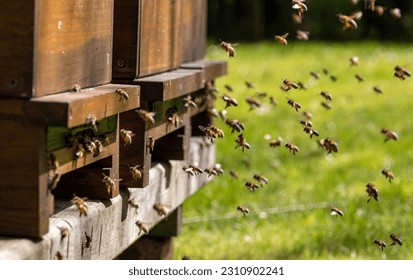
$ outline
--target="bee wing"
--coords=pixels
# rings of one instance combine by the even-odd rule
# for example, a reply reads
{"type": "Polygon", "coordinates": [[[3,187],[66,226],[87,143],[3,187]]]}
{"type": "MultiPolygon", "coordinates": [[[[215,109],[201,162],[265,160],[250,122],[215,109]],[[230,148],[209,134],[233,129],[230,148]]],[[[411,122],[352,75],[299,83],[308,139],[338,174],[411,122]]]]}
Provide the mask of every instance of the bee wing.
{"type": "Polygon", "coordinates": [[[286,38],[288,38],[286,37],[290,34],[288,32],[284,34],[280,37],[286,38]]]}

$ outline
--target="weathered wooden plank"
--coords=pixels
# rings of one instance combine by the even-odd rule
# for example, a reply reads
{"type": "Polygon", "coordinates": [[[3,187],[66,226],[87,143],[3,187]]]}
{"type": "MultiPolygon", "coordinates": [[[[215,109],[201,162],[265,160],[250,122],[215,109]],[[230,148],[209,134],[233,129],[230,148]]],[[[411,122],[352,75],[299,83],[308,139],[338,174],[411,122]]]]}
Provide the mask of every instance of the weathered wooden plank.
{"type": "Polygon", "coordinates": [[[169,0],[116,0],[114,10],[113,77],[116,79],[124,79],[131,80],[138,77],[142,77],[178,68],[182,60],[181,35],[181,1],[169,0]]]}
{"type": "MultiPolygon", "coordinates": [[[[119,196],[110,199],[100,200],[88,200],[88,216],[79,216],[79,211],[75,205],[71,205],[69,199],[56,199],[55,213],[50,219],[50,225],[49,232],[36,242],[26,239],[0,237],[0,259],[54,259],[57,252],[61,253],[64,259],[110,259],[114,258],[145,234],[136,226],[136,221],[142,221],[150,232],[154,226],[164,219],[153,209],[153,205],[158,202],[165,204],[170,212],[173,211],[211,179],[205,173],[198,177],[188,177],[181,168],[188,163],[181,161],[171,161],[166,164],[154,164],[150,171],[150,184],[147,188],[135,189],[122,189],[119,196]],[[60,229],[57,227],[69,227],[69,236],[61,239],[60,229]],[[86,238],[85,233],[92,238],[89,248],[85,246],[86,238]],[[130,198],[134,198],[135,204],[140,207],[137,209],[127,202],[130,198]]],[[[191,138],[190,162],[197,161],[202,169],[212,165],[215,158],[213,154],[215,150],[213,145],[201,149],[202,138],[191,138]]]]}
{"type": "Polygon", "coordinates": [[[106,85],[87,89],[85,89],[78,93],[69,92],[32,99],[24,103],[23,113],[25,114],[25,117],[31,121],[49,126],[61,126],[69,128],[90,123],[92,118],[97,121],[106,117],[139,107],[140,105],[140,94],[139,87],[135,86],[110,84],[106,85]],[[120,89],[127,94],[128,99],[124,100],[120,94],[115,91],[120,89]]]}
{"type": "Polygon", "coordinates": [[[228,70],[227,69],[227,63],[226,61],[218,60],[209,60],[201,59],[199,60],[182,63],[179,68],[186,69],[199,69],[203,71],[204,78],[204,82],[211,81],[219,77],[226,75],[228,70]]]}
{"type": "Polygon", "coordinates": [[[0,234],[38,237],[46,233],[48,228],[49,206],[51,193],[47,188],[47,162],[45,149],[45,129],[41,127],[21,124],[12,120],[6,120],[0,119],[0,127],[2,127],[0,138],[0,153],[2,157],[0,164],[0,207],[0,234]]]}
{"type": "Polygon", "coordinates": [[[172,99],[198,90],[204,88],[205,84],[203,78],[202,70],[190,69],[180,69],[171,71],[147,77],[135,79],[132,83],[141,86],[141,100],[151,102],[160,101],[164,101],[172,99]]]}
{"type": "Polygon", "coordinates": [[[0,96],[7,97],[27,97],[40,96],[67,91],[76,83],[83,87],[89,87],[109,83],[111,79],[113,24],[113,0],[67,0],[55,1],[51,0],[35,1],[16,0],[18,1],[2,1],[0,7],[0,24],[1,28],[0,37],[0,96]]]}

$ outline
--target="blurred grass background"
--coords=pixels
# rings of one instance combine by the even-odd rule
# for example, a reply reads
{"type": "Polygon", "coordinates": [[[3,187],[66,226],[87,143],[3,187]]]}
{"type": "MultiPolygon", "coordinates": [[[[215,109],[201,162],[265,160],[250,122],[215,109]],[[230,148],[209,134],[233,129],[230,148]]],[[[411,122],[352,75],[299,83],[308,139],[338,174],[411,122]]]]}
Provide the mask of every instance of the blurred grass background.
{"type": "Polygon", "coordinates": [[[184,204],[184,223],[182,234],[175,239],[174,258],[180,259],[184,256],[198,259],[413,259],[412,241],[413,223],[412,209],[413,197],[411,163],[413,158],[411,121],[412,77],[402,81],[394,77],[394,66],[399,65],[408,68],[413,66],[413,47],[408,44],[373,41],[357,42],[307,42],[293,41],[288,46],[280,45],[273,41],[255,43],[239,42],[234,59],[229,59],[216,41],[210,42],[207,52],[207,59],[223,59],[228,61],[228,74],[216,80],[216,86],[219,91],[215,106],[220,111],[226,106],[220,97],[224,92],[237,99],[239,106],[227,108],[227,118],[240,120],[245,126],[244,135],[251,148],[243,153],[239,148],[235,149],[237,135],[219,118],[214,118],[214,124],[225,131],[225,138],[217,140],[217,161],[225,171],[184,204]],[[256,173],[269,179],[269,184],[251,193],[243,184],[256,173]],[[311,112],[313,126],[321,135],[311,139],[300,124],[305,110],[311,112]],[[317,144],[317,140],[330,137],[339,144],[339,152],[329,154],[317,144]],[[280,88],[284,79],[305,83],[308,89],[283,92],[280,88]],[[257,92],[267,92],[260,108],[251,110],[245,100],[249,96],[257,96],[257,92]],[[380,200],[367,202],[365,187],[369,181],[378,187],[380,200]],[[400,140],[385,142],[380,130],[386,127],[396,132],[400,140]],[[322,108],[320,91],[327,91],[332,95],[331,110],[322,108]],[[284,140],[282,147],[270,148],[265,137],[268,133],[273,140],[279,136],[284,140]],[[284,147],[285,142],[292,142],[301,149],[295,156],[284,147]],[[390,183],[381,173],[382,168],[390,168],[396,178],[390,183]],[[403,246],[391,246],[390,233],[394,233],[403,240],[403,246]],[[330,209],[333,205],[344,211],[344,217],[330,216],[330,209]],[[302,108],[297,112],[287,104],[287,97],[300,103],[302,108]],[[384,240],[388,246],[382,251],[372,242],[376,239],[384,240]],[[249,208],[250,214],[245,217],[236,208],[239,204],[249,208]],[[360,62],[358,66],[350,66],[349,59],[358,55],[360,62]],[[231,170],[240,175],[238,180],[228,175],[231,170]],[[269,103],[269,95],[277,100],[275,107],[269,103]],[[357,82],[356,73],[366,78],[364,82],[357,82]],[[246,88],[245,81],[255,84],[255,89],[246,88]],[[372,90],[375,85],[384,92],[379,95],[372,90]],[[319,80],[310,75],[311,71],[320,73],[319,80]],[[224,85],[230,85],[235,92],[228,92],[224,85]],[[330,74],[338,78],[335,82],[330,79],[330,74]]]}

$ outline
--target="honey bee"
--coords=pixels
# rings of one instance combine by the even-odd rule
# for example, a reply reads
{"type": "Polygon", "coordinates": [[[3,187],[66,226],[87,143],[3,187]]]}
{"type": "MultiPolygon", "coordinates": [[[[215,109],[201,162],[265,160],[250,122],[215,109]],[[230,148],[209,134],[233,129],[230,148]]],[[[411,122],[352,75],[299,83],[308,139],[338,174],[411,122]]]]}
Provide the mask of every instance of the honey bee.
{"type": "Polygon", "coordinates": [[[385,7],[377,5],[374,7],[374,10],[379,17],[380,17],[384,14],[385,8],[385,7]]]}
{"type": "Polygon", "coordinates": [[[311,139],[313,135],[318,136],[319,136],[319,135],[318,131],[315,130],[310,127],[304,127],[304,131],[311,136],[310,137],[311,139]]]}
{"type": "Polygon", "coordinates": [[[297,84],[287,79],[284,79],[283,81],[283,85],[281,87],[282,90],[286,92],[287,92],[292,88],[297,89],[300,87],[297,84]]]}
{"type": "Polygon", "coordinates": [[[50,168],[48,176],[48,187],[50,190],[54,190],[57,186],[58,182],[60,181],[61,175],[59,171],[58,172],[59,164],[59,163],[54,153],[50,153],[49,156],[49,168],[50,168]]]}
{"type": "Polygon", "coordinates": [[[337,77],[333,75],[330,75],[330,80],[334,82],[338,81],[337,80],[337,77]]]}
{"type": "Polygon", "coordinates": [[[196,102],[193,101],[191,95],[187,95],[187,96],[183,98],[184,107],[188,108],[189,107],[197,108],[197,106],[196,102]]]}
{"type": "Polygon", "coordinates": [[[397,133],[386,128],[382,128],[384,129],[381,129],[381,133],[385,135],[385,140],[383,141],[387,142],[389,140],[394,140],[394,141],[398,140],[398,136],[397,133]]]}
{"type": "Polygon", "coordinates": [[[355,20],[350,16],[344,15],[340,13],[336,15],[338,16],[340,22],[343,24],[343,30],[345,30],[349,28],[356,29],[358,28],[358,26],[355,20]]]}
{"type": "Polygon", "coordinates": [[[246,102],[249,104],[250,108],[251,111],[252,109],[261,107],[261,101],[257,99],[252,97],[248,97],[247,99],[246,97],[246,102]]]}
{"type": "Polygon", "coordinates": [[[69,228],[67,227],[60,227],[58,226],[59,231],[60,229],[61,236],[61,240],[62,240],[69,235],[69,228]]]}
{"type": "Polygon", "coordinates": [[[166,217],[167,216],[169,212],[165,205],[159,202],[158,202],[154,204],[153,208],[158,214],[159,215],[162,217],[166,217]]]}
{"type": "Polygon", "coordinates": [[[121,89],[116,89],[115,92],[117,94],[120,96],[119,100],[121,103],[125,103],[129,98],[129,96],[127,92],[121,89]]]}
{"type": "Polygon", "coordinates": [[[224,136],[224,131],[215,126],[211,124],[209,124],[209,125],[205,127],[200,125],[197,127],[203,132],[204,132],[207,137],[213,142],[213,139],[218,138],[223,138],[224,136]]]}
{"type": "Polygon", "coordinates": [[[206,168],[205,170],[204,168],[204,173],[205,171],[208,175],[208,177],[213,176],[214,176],[218,175],[217,171],[215,169],[211,168],[206,168]]]}
{"type": "Polygon", "coordinates": [[[297,82],[297,85],[300,90],[307,90],[307,87],[303,82],[299,81],[301,82],[297,82]]]}
{"type": "Polygon", "coordinates": [[[298,153],[299,151],[299,150],[298,146],[294,145],[296,144],[290,143],[289,142],[285,144],[285,147],[291,152],[295,155],[297,151],[298,153]]]}
{"type": "Polygon", "coordinates": [[[243,206],[237,206],[237,210],[241,212],[244,216],[248,215],[250,213],[249,209],[243,206]]]}
{"type": "Polygon", "coordinates": [[[229,107],[230,106],[238,106],[238,103],[236,99],[229,96],[230,95],[225,94],[222,96],[222,100],[226,103],[225,109],[229,107]]]}
{"type": "Polygon", "coordinates": [[[256,184],[249,181],[247,181],[246,180],[245,185],[251,192],[256,192],[254,191],[260,187],[256,184]]]}
{"type": "Polygon", "coordinates": [[[95,133],[99,132],[98,131],[97,123],[97,119],[95,115],[93,114],[89,114],[86,119],[86,125],[90,125],[95,133]]]}
{"type": "Polygon", "coordinates": [[[281,146],[283,139],[281,137],[277,137],[277,139],[272,140],[269,142],[269,146],[272,148],[278,147],[281,146]]]}
{"type": "Polygon", "coordinates": [[[354,56],[349,59],[350,63],[350,66],[358,66],[359,64],[359,57],[355,56],[354,56]]]}
{"type": "Polygon", "coordinates": [[[319,78],[320,80],[320,74],[316,72],[312,71],[310,73],[311,76],[318,80],[319,78]]]}
{"type": "Polygon", "coordinates": [[[216,163],[212,169],[218,174],[216,175],[220,175],[224,174],[224,172],[223,168],[222,168],[220,163],[216,163]]]}
{"type": "Polygon", "coordinates": [[[147,125],[152,124],[156,123],[155,122],[154,115],[155,117],[155,112],[149,112],[143,109],[139,109],[136,111],[139,115],[144,121],[147,125]]]}
{"type": "Polygon", "coordinates": [[[385,178],[389,180],[390,183],[394,178],[394,175],[390,170],[385,168],[385,169],[382,170],[381,173],[382,174],[386,177],[385,178]]]}
{"type": "Polygon", "coordinates": [[[396,245],[397,244],[401,246],[402,246],[402,240],[394,234],[390,234],[390,238],[391,238],[393,242],[390,246],[396,245]]]}
{"type": "Polygon", "coordinates": [[[84,199],[83,199],[79,197],[74,195],[71,201],[73,205],[74,204],[78,207],[80,215],[79,216],[85,215],[86,216],[87,216],[87,212],[88,208],[86,203],[85,203],[84,199]]]}
{"type": "Polygon", "coordinates": [[[304,114],[302,115],[306,118],[305,119],[309,120],[312,119],[313,116],[311,112],[306,111],[302,113],[304,114]]]}
{"type": "Polygon", "coordinates": [[[143,234],[148,234],[149,232],[149,231],[145,225],[142,221],[138,220],[135,224],[138,226],[139,230],[138,235],[142,234],[140,233],[143,232],[145,233],[143,234]]]}
{"type": "Polygon", "coordinates": [[[375,7],[375,1],[377,0],[364,0],[364,9],[368,10],[369,8],[372,11],[374,11],[375,7]]]}
{"type": "Polygon", "coordinates": [[[329,138],[325,138],[327,139],[320,140],[319,144],[327,150],[327,154],[330,154],[332,152],[338,153],[338,144],[336,142],[329,138]]]}
{"type": "Polygon", "coordinates": [[[224,122],[231,128],[231,133],[234,133],[232,132],[237,131],[239,134],[242,130],[246,129],[245,128],[244,124],[237,120],[233,119],[234,120],[228,119],[224,122]]]}
{"type": "Polygon", "coordinates": [[[131,145],[132,143],[132,137],[136,135],[130,130],[122,129],[120,131],[120,136],[124,144],[124,146],[131,145]]]}
{"type": "Polygon", "coordinates": [[[231,177],[235,179],[239,179],[239,176],[238,175],[235,171],[231,170],[230,169],[229,173],[231,177]]]}
{"type": "Polygon", "coordinates": [[[297,10],[298,14],[299,17],[301,18],[304,12],[306,12],[308,9],[306,5],[302,2],[305,2],[305,0],[292,0],[292,8],[296,10],[297,10]]]}
{"type": "Polygon", "coordinates": [[[136,166],[129,166],[130,171],[134,180],[138,180],[138,179],[142,178],[142,174],[140,170],[139,169],[140,166],[138,165],[134,165],[136,166]]]}
{"type": "Polygon", "coordinates": [[[101,174],[104,176],[102,181],[105,185],[107,188],[108,195],[109,194],[111,194],[115,188],[116,186],[115,181],[111,178],[103,173],[101,174]]]}
{"type": "Polygon", "coordinates": [[[299,40],[304,41],[308,41],[309,39],[310,32],[307,31],[297,30],[296,34],[296,38],[299,40]]]}
{"type": "Polygon", "coordinates": [[[286,39],[289,34],[290,33],[286,33],[282,35],[274,35],[274,37],[277,41],[280,44],[287,45],[288,43],[287,39],[286,39]]]}
{"type": "Polygon", "coordinates": [[[234,47],[238,45],[238,43],[234,44],[229,43],[221,40],[220,47],[225,50],[230,59],[231,58],[235,56],[235,49],[234,47]]]}
{"type": "Polygon", "coordinates": [[[235,141],[237,144],[237,146],[235,148],[241,147],[243,153],[245,150],[246,149],[250,149],[250,147],[249,143],[247,143],[243,134],[241,132],[241,135],[240,133],[235,141]]]}
{"type": "Polygon", "coordinates": [[[359,74],[356,74],[355,77],[358,81],[359,82],[363,82],[365,80],[364,77],[359,74]]]}
{"type": "Polygon", "coordinates": [[[374,200],[379,201],[379,192],[376,186],[373,184],[369,182],[366,186],[366,191],[369,197],[371,197],[366,201],[368,202],[372,199],[370,198],[374,198],[374,200]]]}
{"type": "Polygon", "coordinates": [[[271,96],[270,97],[270,104],[274,106],[276,106],[278,102],[277,101],[275,97],[271,96]]]}
{"type": "Polygon", "coordinates": [[[299,25],[302,23],[302,19],[301,18],[298,14],[294,13],[291,14],[292,18],[294,24],[299,25]]]}
{"type": "Polygon", "coordinates": [[[178,126],[183,124],[184,123],[183,120],[181,120],[179,116],[176,112],[172,112],[174,113],[171,113],[169,117],[167,117],[168,124],[169,123],[174,125],[174,127],[178,127],[178,126]]]}
{"type": "Polygon", "coordinates": [[[246,87],[251,89],[255,88],[254,84],[248,81],[245,81],[245,85],[248,86],[246,87]]]}
{"type": "Polygon", "coordinates": [[[343,211],[335,207],[333,207],[329,210],[331,211],[330,213],[331,215],[335,215],[344,216],[344,215],[343,211]]]}
{"type": "Polygon", "coordinates": [[[202,175],[203,171],[202,169],[198,167],[198,163],[196,162],[195,162],[191,164],[190,163],[188,167],[183,167],[183,170],[190,175],[195,175],[197,178],[201,173],[202,175]]]}
{"type": "Polygon", "coordinates": [[[78,84],[74,84],[70,89],[69,91],[75,93],[81,92],[81,86],[78,84]]]}
{"type": "Polygon", "coordinates": [[[372,242],[375,244],[383,251],[384,247],[387,247],[386,243],[384,241],[380,240],[377,240],[377,239],[372,242]]]}
{"type": "Polygon", "coordinates": [[[85,232],[85,248],[90,248],[92,241],[92,237],[90,236],[85,232]]]}
{"type": "Polygon", "coordinates": [[[231,86],[227,84],[224,85],[224,86],[226,89],[227,90],[230,92],[233,92],[234,91],[232,87],[233,86],[231,86]]]}
{"type": "Polygon", "coordinates": [[[321,91],[320,95],[324,97],[326,100],[327,101],[332,101],[332,96],[329,92],[323,91],[321,91]]]}
{"type": "Polygon", "coordinates": [[[55,257],[55,259],[59,260],[63,260],[64,259],[63,254],[59,251],[57,251],[55,257]]]}
{"type": "Polygon", "coordinates": [[[389,10],[391,16],[397,19],[400,19],[402,17],[401,12],[402,11],[398,8],[394,8],[389,10]]]}
{"type": "Polygon", "coordinates": [[[307,120],[302,120],[301,119],[300,124],[304,126],[302,127],[311,127],[309,128],[313,127],[313,125],[311,121],[307,120]]]}
{"type": "Polygon", "coordinates": [[[328,110],[332,109],[332,105],[329,103],[325,102],[321,102],[321,104],[324,108],[328,110]]]}
{"type": "Polygon", "coordinates": [[[357,21],[361,20],[362,16],[363,16],[363,12],[361,11],[356,11],[352,13],[350,17],[355,20],[357,21]]]}
{"type": "Polygon", "coordinates": [[[298,112],[298,111],[301,107],[301,105],[297,102],[293,101],[295,100],[290,99],[289,98],[287,103],[298,112]]]}
{"type": "Polygon", "coordinates": [[[267,185],[269,182],[267,178],[263,176],[258,174],[254,174],[253,177],[253,179],[257,180],[261,185],[262,187],[265,183],[267,185]]]}
{"type": "Polygon", "coordinates": [[[373,88],[374,92],[378,94],[382,94],[383,92],[379,87],[375,86],[373,88]]]}
{"type": "Polygon", "coordinates": [[[394,76],[400,79],[401,80],[405,80],[406,76],[409,77],[411,77],[411,75],[410,71],[405,68],[398,65],[396,67],[395,65],[394,72],[395,70],[394,76]]]}
{"type": "Polygon", "coordinates": [[[136,209],[136,213],[137,212],[139,208],[139,204],[137,203],[133,197],[128,200],[128,204],[132,207],[136,209]]]}
{"type": "Polygon", "coordinates": [[[153,136],[149,136],[147,140],[147,147],[151,153],[152,151],[153,153],[155,142],[155,140],[153,136]]]}

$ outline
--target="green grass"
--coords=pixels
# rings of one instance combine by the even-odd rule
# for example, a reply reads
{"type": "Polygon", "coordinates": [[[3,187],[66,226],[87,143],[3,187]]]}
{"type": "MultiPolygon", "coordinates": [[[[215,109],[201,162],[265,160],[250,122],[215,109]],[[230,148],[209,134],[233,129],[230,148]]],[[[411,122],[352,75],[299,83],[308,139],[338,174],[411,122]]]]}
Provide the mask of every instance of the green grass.
{"type": "MultiPolygon", "coordinates": [[[[242,43],[237,46],[235,58],[228,59],[221,48],[211,45],[208,49],[207,58],[228,60],[228,75],[216,79],[216,86],[220,91],[219,96],[225,92],[238,99],[239,106],[227,108],[227,118],[239,120],[245,124],[244,134],[252,149],[243,152],[234,148],[236,136],[221,119],[215,119],[214,124],[225,131],[225,138],[217,140],[217,162],[221,163],[226,173],[217,177],[184,204],[184,224],[181,235],[175,239],[175,258],[179,259],[186,255],[193,259],[413,259],[412,241],[413,223],[412,207],[413,203],[412,167],[413,157],[413,135],[411,117],[413,90],[412,78],[401,81],[394,77],[394,65],[413,68],[413,46],[400,44],[384,44],[377,42],[347,43],[293,42],[286,47],[272,42],[253,43],[242,43]],[[276,98],[277,106],[270,105],[266,96],[262,101],[263,107],[251,111],[244,98],[255,95],[258,90],[276,98]],[[270,148],[265,138],[266,133],[273,138],[281,136],[285,142],[293,142],[301,149],[295,156],[284,147],[270,148]],[[321,136],[310,139],[299,123],[305,110],[313,114],[312,123],[321,136]],[[268,178],[270,184],[252,193],[244,185],[245,180],[251,179],[255,172],[268,178]],[[317,143],[317,139],[330,137],[339,144],[339,152],[328,155],[317,143]],[[305,83],[309,89],[284,92],[279,88],[284,79],[305,83]],[[367,202],[365,187],[369,181],[378,186],[380,200],[367,202]],[[385,126],[399,134],[399,140],[384,142],[384,135],[379,132],[385,126]],[[327,110],[320,105],[323,100],[320,91],[329,91],[333,97],[331,110],[327,110]],[[390,168],[395,175],[394,182],[388,182],[380,172],[385,167],[390,168]],[[403,246],[391,246],[390,232],[402,237],[403,246]],[[330,206],[336,206],[344,211],[344,217],[330,216],[330,206]],[[299,102],[303,108],[297,112],[287,104],[287,97],[299,102]],[[248,207],[251,213],[246,218],[235,209],[239,204],[248,207]],[[386,242],[388,246],[383,252],[372,242],[376,238],[386,242]],[[350,66],[349,59],[352,55],[360,58],[359,66],[350,66]],[[324,68],[339,79],[335,82],[322,72],[324,68]],[[239,181],[229,176],[230,169],[236,171],[240,177],[239,181]],[[321,78],[317,80],[310,75],[310,71],[320,72],[321,78]],[[354,76],[358,73],[365,77],[365,82],[358,82],[354,76]],[[245,81],[252,82],[257,89],[247,89],[245,81]],[[383,94],[375,94],[373,85],[383,89],[383,94]],[[234,93],[226,91],[224,85],[232,85],[234,93]]],[[[224,103],[219,97],[215,104],[218,111],[224,108],[224,103]]]]}

